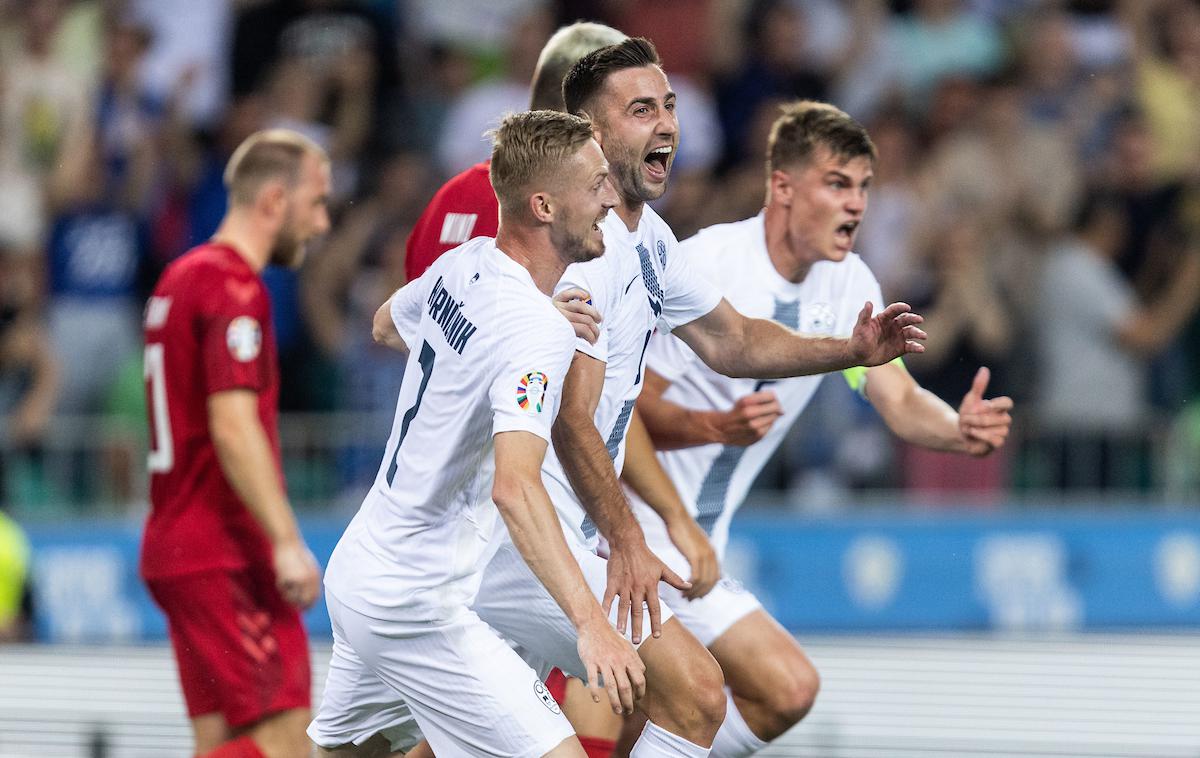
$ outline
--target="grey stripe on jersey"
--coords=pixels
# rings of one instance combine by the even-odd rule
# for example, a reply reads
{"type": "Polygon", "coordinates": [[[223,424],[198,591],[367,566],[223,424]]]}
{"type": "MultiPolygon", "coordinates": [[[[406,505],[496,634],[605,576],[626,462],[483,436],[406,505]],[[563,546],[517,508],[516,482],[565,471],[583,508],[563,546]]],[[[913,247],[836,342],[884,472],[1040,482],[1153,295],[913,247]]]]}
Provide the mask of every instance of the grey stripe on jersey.
{"type": "MultiPolygon", "coordinates": [[[[697,499],[697,522],[707,533],[711,534],[716,522],[724,510],[733,473],[747,449],[745,446],[725,446],[714,460],[701,484],[697,499]]],[[[794,330],[799,327],[800,301],[784,301],[776,299],[772,320],[794,330]]]]}

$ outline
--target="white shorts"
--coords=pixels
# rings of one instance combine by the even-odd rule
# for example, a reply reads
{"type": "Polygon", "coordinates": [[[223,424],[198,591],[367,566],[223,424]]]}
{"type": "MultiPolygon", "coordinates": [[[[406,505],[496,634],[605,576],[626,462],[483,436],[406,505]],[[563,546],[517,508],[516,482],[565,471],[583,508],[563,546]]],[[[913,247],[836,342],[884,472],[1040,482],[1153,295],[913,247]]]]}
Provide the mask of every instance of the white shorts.
{"type": "MultiPolygon", "coordinates": [[[[586,680],[587,676],[578,654],[578,637],[574,627],[550,594],[533,573],[511,541],[506,541],[485,569],[481,586],[472,609],[491,627],[514,643],[535,670],[546,676],[550,667],[560,668],[564,673],[586,680]]],[[[607,560],[568,538],[568,546],[579,564],[585,579],[598,602],[602,600],[607,586],[607,560]]],[[[651,637],[649,613],[643,612],[642,642],[651,637]]],[[[671,609],[664,603],[660,603],[662,624],[671,617],[671,609]]],[[[615,624],[618,605],[614,601],[609,619],[615,624]]],[[[669,585],[660,582],[660,597],[669,585]]],[[[631,639],[631,623],[627,625],[626,638],[631,639]]]]}
{"type": "MultiPolygon", "coordinates": [[[[695,600],[687,600],[681,591],[664,584],[660,587],[660,596],[680,621],[706,648],[738,621],[761,607],[761,602],[737,580],[724,574],[709,593],[703,597],[695,600]]],[[[688,578],[691,570],[688,561],[670,542],[665,532],[647,531],[646,536],[650,550],[680,576],[688,578]]]]}
{"type": "Polygon", "coordinates": [[[314,742],[325,749],[364,742],[379,732],[391,741],[392,750],[409,751],[424,735],[439,758],[475,757],[540,758],[575,733],[539,678],[500,637],[469,609],[445,625],[418,625],[373,619],[348,608],[327,592],[326,597],[334,635],[333,655],[320,708],[307,732],[314,742]]]}

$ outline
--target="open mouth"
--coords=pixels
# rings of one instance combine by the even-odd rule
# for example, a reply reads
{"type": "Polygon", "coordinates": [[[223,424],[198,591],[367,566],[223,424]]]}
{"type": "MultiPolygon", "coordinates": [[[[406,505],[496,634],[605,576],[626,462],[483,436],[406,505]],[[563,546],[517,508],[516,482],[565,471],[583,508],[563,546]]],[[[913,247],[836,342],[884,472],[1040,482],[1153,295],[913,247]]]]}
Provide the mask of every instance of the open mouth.
{"type": "Polygon", "coordinates": [[[666,176],[668,164],[673,150],[672,146],[663,146],[650,151],[647,155],[644,160],[650,174],[656,178],[661,178],[666,176]]]}
{"type": "Polygon", "coordinates": [[[853,242],[855,234],[860,222],[856,220],[852,220],[844,223],[837,227],[835,231],[835,238],[839,246],[848,250],[851,246],[853,242]]]}

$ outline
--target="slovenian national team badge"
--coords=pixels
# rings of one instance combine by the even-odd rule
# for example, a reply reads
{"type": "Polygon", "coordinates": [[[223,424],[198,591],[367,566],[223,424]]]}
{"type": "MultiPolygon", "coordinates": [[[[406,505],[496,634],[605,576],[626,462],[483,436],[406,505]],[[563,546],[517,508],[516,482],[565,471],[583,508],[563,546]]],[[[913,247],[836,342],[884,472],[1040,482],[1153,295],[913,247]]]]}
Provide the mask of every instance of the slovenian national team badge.
{"type": "Polygon", "coordinates": [[[548,378],[544,373],[535,371],[527,374],[520,379],[517,388],[517,403],[525,411],[532,414],[542,412],[543,402],[548,383],[548,378]]]}

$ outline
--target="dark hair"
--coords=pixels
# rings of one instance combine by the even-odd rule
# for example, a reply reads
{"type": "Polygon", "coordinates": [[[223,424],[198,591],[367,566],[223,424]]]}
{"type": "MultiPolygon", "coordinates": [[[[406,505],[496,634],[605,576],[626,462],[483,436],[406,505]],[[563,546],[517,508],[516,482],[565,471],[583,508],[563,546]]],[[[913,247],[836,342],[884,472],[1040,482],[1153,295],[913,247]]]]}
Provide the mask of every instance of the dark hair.
{"type": "Polygon", "coordinates": [[[824,146],[835,156],[847,160],[866,155],[874,163],[877,157],[876,148],[862,125],[844,112],[830,104],[808,100],[802,100],[782,106],[782,114],[773,124],[768,141],[767,168],[769,172],[807,163],[819,147],[824,146]]]}
{"type": "Polygon", "coordinates": [[[568,113],[579,114],[584,112],[603,89],[610,75],[623,70],[655,65],[660,65],[661,61],[652,42],[644,38],[629,38],[621,43],[601,48],[586,55],[573,65],[563,80],[563,97],[568,113]]]}

